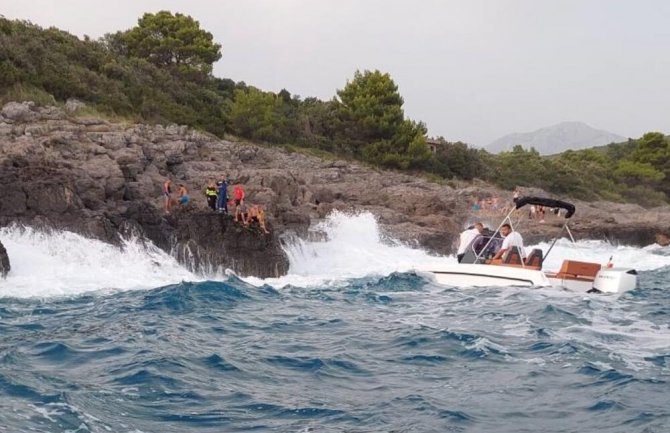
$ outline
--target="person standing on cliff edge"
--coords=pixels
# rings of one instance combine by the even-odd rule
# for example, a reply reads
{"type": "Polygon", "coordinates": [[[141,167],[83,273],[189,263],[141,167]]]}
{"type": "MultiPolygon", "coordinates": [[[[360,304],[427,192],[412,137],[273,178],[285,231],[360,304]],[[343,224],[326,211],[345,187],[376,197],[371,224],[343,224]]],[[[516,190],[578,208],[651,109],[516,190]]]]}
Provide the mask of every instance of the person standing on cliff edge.
{"type": "Polygon", "coordinates": [[[235,203],[235,221],[240,222],[244,222],[242,214],[246,212],[246,209],[242,209],[244,208],[245,193],[244,189],[241,184],[237,183],[234,188],[233,192],[233,196],[235,203]]]}
{"type": "Polygon", "coordinates": [[[228,212],[228,207],[227,190],[228,184],[224,175],[221,175],[220,179],[217,183],[218,189],[218,197],[217,208],[218,212],[221,212],[227,214],[228,212]]]}
{"type": "Polygon", "coordinates": [[[171,181],[169,178],[164,182],[163,187],[163,194],[165,198],[165,213],[169,213],[172,202],[172,196],[171,181]]]}
{"type": "Polygon", "coordinates": [[[209,207],[214,211],[216,210],[217,202],[217,187],[213,179],[211,179],[208,184],[206,188],[205,193],[207,201],[209,207]]]}

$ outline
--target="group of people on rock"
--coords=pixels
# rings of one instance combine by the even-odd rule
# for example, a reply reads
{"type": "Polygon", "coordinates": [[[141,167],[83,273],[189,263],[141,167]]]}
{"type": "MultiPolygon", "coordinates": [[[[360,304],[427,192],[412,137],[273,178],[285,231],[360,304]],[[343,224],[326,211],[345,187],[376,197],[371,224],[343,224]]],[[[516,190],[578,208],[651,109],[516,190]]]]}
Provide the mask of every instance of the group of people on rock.
{"type": "MultiPolygon", "coordinates": [[[[497,260],[503,258],[503,255],[513,247],[517,247],[523,260],[525,257],[525,252],[523,244],[523,239],[520,233],[513,230],[510,224],[505,223],[500,228],[500,233],[503,237],[502,243],[496,253],[490,260],[497,260]]],[[[486,235],[490,236],[494,234],[480,222],[476,223],[461,233],[459,239],[459,244],[457,252],[457,259],[460,264],[468,248],[474,239],[481,235],[486,235]]]]}
{"type": "MultiPolygon", "coordinates": [[[[229,207],[234,207],[234,221],[246,226],[257,224],[264,233],[269,233],[266,226],[266,221],[265,212],[261,205],[255,204],[248,206],[246,202],[246,193],[243,186],[237,182],[233,188],[232,199],[229,199],[228,189],[229,185],[227,180],[224,175],[221,175],[219,180],[215,182],[214,179],[210,179],[204,192],[207,202],[208,207],[214,211],[228,215],[229,213],[229,207]]],[[[172,194],[172,181],[168,178],[163,185],[163,192],[165,199],[165,212],[169,213],[173,206],[178,205],[185,205],[190,202],[190,198],[188,194],[188,190],[184,184],[180,183],[177,192],[177,197],[175,199],[172,194]]]]}
{"type": "Polygon", "coordinates": [[[502,201],[499,197],[495,196],[484,199],[476,198],[472,201],[471,208],[472,212],[480,213],[478,212],[493,214],[504,214],[508,212],[511,208],[512,204],[507,204],[502,201]]]}
{"type": "Polygon", "coordinates": [[[175,205],[185,205],[189,203],[190,199],[187,187],[183,183],[179,183],[177,191],[177,198],[173,197],[172,185],[172,181],[168,178],[163,185],[163,195],[165,199],[165,212],[170,213],[171,208],[175,205]]]}

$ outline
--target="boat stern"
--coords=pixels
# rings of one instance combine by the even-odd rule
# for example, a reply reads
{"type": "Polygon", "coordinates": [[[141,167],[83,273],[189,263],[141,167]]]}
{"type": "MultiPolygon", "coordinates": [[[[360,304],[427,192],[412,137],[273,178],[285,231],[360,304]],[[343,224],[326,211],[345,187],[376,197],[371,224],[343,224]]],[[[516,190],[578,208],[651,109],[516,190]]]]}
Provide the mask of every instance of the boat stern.
{"type": "Polygon", "coordinates": [[[629,268],[602,268],[596,275],[593,284],[592,291],[595,291],[603,293],[622,293],[630,290],[634,290],[637,286],[637,271],[629,268]]]}

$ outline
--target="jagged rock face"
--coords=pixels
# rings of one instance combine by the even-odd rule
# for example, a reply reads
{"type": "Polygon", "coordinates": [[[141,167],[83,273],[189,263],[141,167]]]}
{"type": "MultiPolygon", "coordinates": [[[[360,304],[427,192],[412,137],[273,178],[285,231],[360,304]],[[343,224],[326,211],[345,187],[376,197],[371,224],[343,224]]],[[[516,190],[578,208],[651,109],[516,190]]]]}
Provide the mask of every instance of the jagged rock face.
{"type": "Polygon", "coordinates": [[[0,278],[5,278],[11,269],[9,258],[6,250],[1,241],[0,244],[0,278]]]}
{"type": "Polygon", "coordinates": [[[287,273],[289,262],[280,245],[279,237],[263,234],[257,226],[246,227],[234,222],[232,216],[201,210],[194,207],[177,208],[168,216],[163,216],[154,206],[138,203],[130,207],[124,216],[127,220],[137,223],[147,237],[156,245],[165,250],[171,251],[179,261],[189,267],[192,271],[210,273],[227,269],[233,269],[242,276],[277,277],[287,273]]]}
{"type": "Polygon", "coordinates": [[[451,187],[434,184],[403,174],[376,171],[342,161],[325,161],[314,157],[282,150],[226,141],[176,125],[166,126],[126,125],[95,119],[70,118],[64,113],[27,104],[14,104],[5,110],[10,116],[0,116],[0,179],[10,192],[7,200],[0,202],[0,225],[18,221],[36,224],[48,222],[57,226],[112,241],[118,238],[118,231],[134,221],[125,214],[134,203],[145,203],[159,210],[163,207],[161,185],[167,176],[184,183],[191,189],[195,207],[205,211],[204,188],[209,180],[224,174],[234,183],[239,182],[245,186],[249,202],[264,205],[277,233],[293,232],[304,235],[313,220],[322,218],[334,209],[355,211],[368,210],[377,215],[382,229],[395,238],[427,247],[432,251],[443,253],[451,251],[453,236],[461,229],[455,218],[467,209],[467,205],[451,187]]]}

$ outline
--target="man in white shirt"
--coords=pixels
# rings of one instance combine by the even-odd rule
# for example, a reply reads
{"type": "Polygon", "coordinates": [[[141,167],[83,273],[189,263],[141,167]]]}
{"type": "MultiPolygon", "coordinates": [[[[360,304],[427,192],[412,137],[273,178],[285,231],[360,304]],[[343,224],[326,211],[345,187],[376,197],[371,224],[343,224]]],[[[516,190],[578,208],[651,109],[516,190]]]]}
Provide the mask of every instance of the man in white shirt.
{"type": "Polygon", "coordinates": [[[504,237],[502,245],[500,249],[493,258],[493,260],[501,258],[505,252],[516,246],[520,253],[522,258],[525,258],[525,252],[523,244],[523,239],[521,235],[517,232],[513,231],[509,224],[505,224],[501,226],[500,232],[504,237]]]}
{"type": "Polygon", "coordinates": [[[464,231],[460,234],[460,240],[458,249],[457,254],[457,259],[459,263],[460,263],[466,252],[468,245],[482,232],[483,228],[483,224],[480,222],[476,222],[472,228],[464,231]]]}

